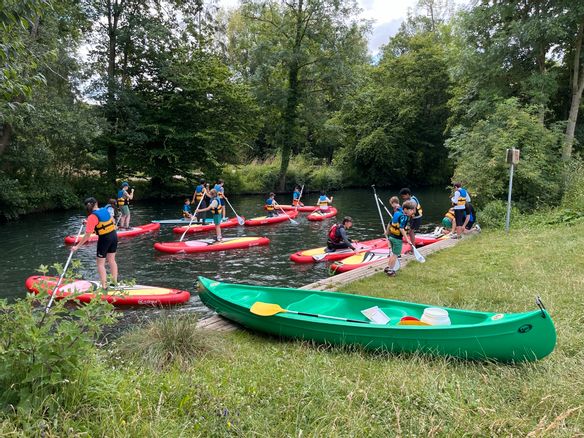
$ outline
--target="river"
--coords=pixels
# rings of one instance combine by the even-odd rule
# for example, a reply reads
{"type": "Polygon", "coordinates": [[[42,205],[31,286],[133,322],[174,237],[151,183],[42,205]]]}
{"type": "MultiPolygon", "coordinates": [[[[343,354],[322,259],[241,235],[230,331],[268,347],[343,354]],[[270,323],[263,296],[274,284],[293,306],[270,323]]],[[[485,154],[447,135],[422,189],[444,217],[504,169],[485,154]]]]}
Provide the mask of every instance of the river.
{"type": "MultiPolygon", "coordinates": [[[[163,286],[193,291],[197,276],[202,275],[220,280],[254,284],[295,287],[310,283],[327,276],[327,264],[297,265],[289,260],[289,255],[296,251],[325,245],[328,228],[334,223],[332,218],[321,222],[309,222],[305,212],[297,217],[298,226],[288,222],[257,227],[240,227],[223,230],[225,237],[266,235],[271,241],[269,246],[222,252],[181,255],[164,255],[153,250],[153,242],[178,240],[179,236],[172,232],[172,226],[163,225],[160,231],[132,238],[120,239],[117,256],[121,279],[135,279],[138,284],[163,286]]],[[[70,249],[62,240],[67,235],[76,233],[84,216],[83,211],[70,210],[35,214],[0,226],[0,298],[14,299],[25,296],[24,280],[29,276],[36,274],[41,264],[65,263],[70,249]]],[[[380,237],[382,229],[371,190],[359,189],[349,189],[335,192],[333,205],[339,210],[337,221],[347,214],[353,217],[354,225],[349,234],[354,240],[365,240],[380,237]]],[[[414,192],[424,208],[424,224],[431,228],[438,223],[449,206],[448,191],[440,188],[428,188],[414,192]]],[[[132,205],[132,225],[144,224],[155,219],[168,219],[178,217],[182,207],[180,203],[138,203],[132,205]]],[[[263,215],[263,196],[234,196],[229,199],[239,215],[250,217],[263,215]]],[[[95,267],[95,244],[88,243],[74,256],[82,261],[82,272],[87,279],[98,279],[95,267]]],[[[182,310],[204,311],[204,307],[194,293],[190,301],[182,310]]],[[[380,190],[379,194],[388,206],[387,199],[398,190],[380,190]]],[[[309,194],[302,200],[308,205],[316,203],[317,194],[309,194]]],[[[195,235],[187,235],[187,239],[209,238],[213,233],[202,233],[195,235]]],[[[291,203],[287,197],[277,196],[276,200],[283,204],[291,203]]],[[[388,218],[384,211],[384,221],[388,218]]]]}

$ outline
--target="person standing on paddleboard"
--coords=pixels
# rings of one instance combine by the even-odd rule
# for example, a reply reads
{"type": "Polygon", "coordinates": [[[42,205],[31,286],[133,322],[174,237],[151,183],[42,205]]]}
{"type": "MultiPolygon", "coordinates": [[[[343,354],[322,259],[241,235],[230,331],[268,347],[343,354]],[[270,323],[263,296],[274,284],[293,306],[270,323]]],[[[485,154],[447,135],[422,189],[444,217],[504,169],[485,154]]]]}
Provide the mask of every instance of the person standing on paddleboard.
{"type": "Polygon", "coordinates": [[[225,197],[224,182],[222,179],[219,179],[217,183],[214,187],[214,191],[215,189],[217,193],[217,195],[221,204],[222,215],[222,219],[225,219],[226,215],[225,201],[226,195],[225,197]]]}
{"type": "Polygon", "coordinates": [[[130,225],[130,215],[129,202],[133,199],[134,191],[133,187],[129,192],[129,182],[123,182],[119,191],[118,190],[117,202],[121,212],[120,229],[129,229],[130,225]]]}
{"type": "Polygon", "coordinates": [[[333,252],[340,249],[345,249],[350,248],[351,250],[355,250],[355,247],[353,245],[353,241],[348,237],[347,232],[352,226],[353,224],[352,218],[348,216],[345,216],[341,224],[335,224],[329,229],[327,243],[327,247],[326,252],[333,252]]]}
{"type": "MultiPolygon", "coordinates": [[[[195,207],[198,206],[201,208],[206,208],[208,204],[209,197],[208,190],[208,184],[205,183],[205,179],[201,179],[199,184],[196,188],[191,202],[195,204],[195,207]]],[[[199,218],[199,222],[204,225],[206,218],[206,212],[199,218]]]]}
{"type": "Polygon", "coordinates": [[[109,212],[107,207],[99,208],[96,198],[90,197],[84,201],[85,207],[88,214],[85,233],[80,242],[72,247],[71,251],[75,252],[87,241],[94,232],[98,235],[96,265],[101,284],[103,289],[107,290],[107,274],[105,264],[109,265],[113,283],[117,285],[118,269],[115,257],[117,249],[118,239],[115,225],[109,212]]]}
{"type": "Polygon", "coordinates": [[[211,210],[213,217],[213,222],[215,226],[216,234],[216,242],[222,242],[222,238],[220,225],[222,221],[223,217],[222,210],[224,210],[222,205],[218,196],[218,192],[213,188],[210,192],[211,200],[209,206],[203,209],[197,209],[194,214],[197,215],[198,212],[205,212],[211,210]]]}

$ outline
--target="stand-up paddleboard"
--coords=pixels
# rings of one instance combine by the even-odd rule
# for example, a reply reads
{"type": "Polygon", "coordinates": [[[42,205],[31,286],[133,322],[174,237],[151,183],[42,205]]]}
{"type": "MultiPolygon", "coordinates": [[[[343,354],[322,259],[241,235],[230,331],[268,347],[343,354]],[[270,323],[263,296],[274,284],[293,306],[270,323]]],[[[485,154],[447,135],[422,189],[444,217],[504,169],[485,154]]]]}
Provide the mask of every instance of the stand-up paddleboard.
{"type": "Polygon", "coordinates": [[[327,252],[326,247],[322,247],[313,249],[300,251],[295,253],[290,256],[290,260],[296,263],[311,263],[340,260],[356,254],[380,248],[387,248],[388,244],[385,238],[370,240],[361,242],[354,244],[357,250],[345,249],[337,250],[333,252],[327,252]]]}
{"type": "MultiPolygon", "coordinates": [[[[286,211],[295,210],[299,212],[310,212],[308,213],[315,211],[315,210],[320,207],[314,205],[310,206],[302,206],[296,207],[292,205],[286,205],[278,204],[281,209],[286,211]]],[[[264,205],[264,209],[266,208],[264,205]]]]}
{"type": "MultiPolygon", "coordinates": [[[[161,228],[159,223],[151,223],[144,225],[130,228],[130,229],[117,230],[117,234],[118,238],[131,237],[155,231],[161,228]]],[[[65,236],[65,244],[75,244],[80,241],[82,237],[77,238],[77,237],[73,235],[65,236]]],[[[98,238],[97,234],[92,234],[88,240],[88,242],[96,242],[98,238]]]]}
{"type": "MultiPolygon", "coordinates": [[[[193,223],[190,227],[186,226],[178,227],[173,228],[173,232],[177,234],[182,234],[186,231],[187,234],[209,231],[215,230],[215,226],[211,219],[209,223],[199,224],[193,223]]],[[[220,228],[229,228],[238,226],[238,221],[236,217],[221,221],[220,228]]]]}
{"type": "MultiPolygon", "coordinates": [[[[158,287],[138,285],[128,286],[117,286],[112,288],[108,288],[107,293],[104,293],[99,282],[83,280],[65,279],[62,284],[55,292],[55,299],[63,299],[75,295],[76,300],[86,303],[95,298],[95,292],[99,293],[102,299],[107,301],[116,306],[161,305],[170,305],[183,303],[189,300],[191,294],[187,291],[158,287]]],[[[26,288],[31,292],[38,294],[40,290],[53,291],[58,281],[58,277],[44,276],[31,276],[25,282],[26,288]]]]}
{"type": "Polygon", "coordinates": [[[297,217],[299,213],[296,211],[291,211],[287,213],[287,215],[281,212],[279,215],[270,217],[266,216],[262,216],[249,219],[245,220],[245,226],[255,226],[271,224],[279,223],[283,222],[288,221],[297,217]]]}
{"type": "Polygon", "coordinates": [[[337,213],[337,209],[333,207],[328,207],[330,208],[326,211],[322,211],[319,209],[314,211],[310,214],[307,217],[308,220],[313,221],[321,221],[325,219],[334,217],[337,213]]]}
{"type": "Polygon", "coordinates": [[[155,243],[154,248],[159,251],[167,253],[177,254],[184,253],[196,253],[228,250],[246,248],[257,246],[268,245],[271,241],[265,237],[237,237],[235,238],[224,238],[220,243],[212,239],[168,242],[159,242],[155,243]]]}

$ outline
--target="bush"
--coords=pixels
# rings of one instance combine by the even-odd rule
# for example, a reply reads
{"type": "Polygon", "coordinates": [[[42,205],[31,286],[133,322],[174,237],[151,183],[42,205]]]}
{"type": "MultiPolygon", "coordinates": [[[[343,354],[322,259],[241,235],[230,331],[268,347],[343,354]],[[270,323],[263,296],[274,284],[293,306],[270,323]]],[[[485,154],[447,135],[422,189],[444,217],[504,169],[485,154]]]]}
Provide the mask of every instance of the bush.
{"type": "Polygon", "coordinates": [[[565,171],[565,182],[564,193],[562,201],[562,206],[568,209],[584,212],[584,161],[575,158],[567,167],[565,171]]]}
{"type": "Polygon", "coordinates": [[[197,329],[197,315],[189,314],[183,315],[167,314],[156,320],[149,322],[147,326],[138,331],[125,335],[117,348],[118,353],[123,357],[132,361],[145,364],[157,370],[161,370],[173,365],[185,367],[205,355],[217,351],[221,351],[221,339],[212,333],[197,329]]]}
{"type": "Polygon", "coordinates": [[[97,299],[88,304],[69,310],[65,307],[68,300],[55,301],[49,312],[44,312],[49,300],[49,289],[46,284],[40,287],[39,296],[29,296],[10,305],[4,300],[0,301],[0,352],[2,356],[0,363],[0,386],[3,390],[0,395],[0,404],[3,409],[13,406],[19,413],[34,411],[49,414],[67,405],[72,398],[70,394],[79,392],[80,388],[90,383],[84,366],[92,362],[95,353],[94,342],[103,326],[113,323],[115,319],[112,306],[103,300],[97,299]]]}
{"type": "MultiPolygon", "coordinates": [[[[483,227],[498,228],[503,228],[505,225],[507,206],[506,202],[498,200],[489,202],[485,207],[480,210],[477,214],[478,223],[483,227]]],[[[511,223],[517,220],[521,215],[520,211],[512,205],[511,218],[511,223]]]]}

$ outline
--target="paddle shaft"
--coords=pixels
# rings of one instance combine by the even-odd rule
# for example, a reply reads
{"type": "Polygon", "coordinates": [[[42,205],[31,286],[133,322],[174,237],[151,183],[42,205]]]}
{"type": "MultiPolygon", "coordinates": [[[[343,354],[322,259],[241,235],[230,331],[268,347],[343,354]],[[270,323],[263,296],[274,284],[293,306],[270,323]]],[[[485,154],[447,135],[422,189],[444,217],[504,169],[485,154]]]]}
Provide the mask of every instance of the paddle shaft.
{"type": "Polygon", "coordinates": [[[301,188],[300,194],[298,200],[298,205],[297,203],[296,208],[297,210],[300,205],[300,201],[302,197],[304,187],[304,183],[301,188]]]}
{"type": "Polygon", "coordinates": [[[204,199],[204,194],[195,209],[195,213],[192,215],[189,223],[185,230],[181,236],[181,237],[178,242],[182,242],[193,221],[196,217],[196,213],[201,204],[204,199]]]}
{"type": "Polygon", "coordinates": [[[304,312],[299,312],[286,309],[282,309],[282,311],[288,313],[292,313],[304,316],[309,316],[314,317],[325,318],[350,322],[368,324],[370,323],[368,321],[364,321],[345,318],[326,315],[308,313],[304,312]]]}
{"type": "Polygon", "coordinates": [[[277,203],[276,204],[276,205],[286,216],[290,221],[290,222],[294,224],[298,224],[298,222],[292,219],[282,207],[277,203]]]}
{"type": "Polygon", "coordinates": [[[233,211],[237,218],[239,224],[242,225],[244,221],[242,219],[237,213],[231,204],[226,197],[222,198],[225,199],[226,202],[230,207],[233,211]]]}
{"type": "MultiPolygon", "coordinates": [[[[66,273],[74,252],[71,250],[61,275],[51,294],[49,301],[45,309],[45,314],[48,313],[53,303],[55,294],[63,279],[66,273]]],[[[84,226],[84,224],[82,223],[76,236],[75,243],[77,242],[80,236],[84,226]]]]}

